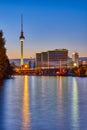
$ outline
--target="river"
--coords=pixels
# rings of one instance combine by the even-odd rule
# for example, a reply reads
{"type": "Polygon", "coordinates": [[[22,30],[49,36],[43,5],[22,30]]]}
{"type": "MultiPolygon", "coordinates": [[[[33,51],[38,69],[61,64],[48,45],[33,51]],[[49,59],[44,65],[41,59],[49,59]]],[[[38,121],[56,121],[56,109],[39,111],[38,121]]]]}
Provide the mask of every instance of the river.
{"type": "Polygon", "coordinates": [[[87,130],[87,78],[75,77],[62,77],[60,76],[56,77],[46,76],[15,76],[14,78],[8,79],[3,82],[4,83],[0,82],[0,130],[87,130]]]}

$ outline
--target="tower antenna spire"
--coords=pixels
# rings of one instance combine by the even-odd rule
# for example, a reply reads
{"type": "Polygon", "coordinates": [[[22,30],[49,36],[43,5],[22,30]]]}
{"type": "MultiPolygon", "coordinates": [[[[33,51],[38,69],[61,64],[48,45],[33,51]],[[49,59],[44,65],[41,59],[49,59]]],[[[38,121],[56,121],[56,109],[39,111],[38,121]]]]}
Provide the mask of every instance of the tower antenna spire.
{"type": "Polygon", "coordinates": [[[21,13],[21,34],[20,38],[24,38],[25,40],[24,36],[23,27],[23,15],[21,13]]]}
{"type": "Polygon", "coordinates": [[[23,32],[23,15],[21,13],[21,32],[23,32]]]}

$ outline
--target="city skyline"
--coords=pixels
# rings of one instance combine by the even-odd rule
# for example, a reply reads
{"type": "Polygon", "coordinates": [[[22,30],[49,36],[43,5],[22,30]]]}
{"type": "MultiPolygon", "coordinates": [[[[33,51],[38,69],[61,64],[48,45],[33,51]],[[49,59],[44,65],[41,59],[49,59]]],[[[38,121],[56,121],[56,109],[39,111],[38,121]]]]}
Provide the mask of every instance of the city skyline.
{"type": "Polygon", "coordinates": [[[70,0],[72,1],[66,0],[31,0],[1,0],[0,3],[0,13],[1,11],[0,20],[0,27],[3,31],[6,42],[6,44],[7,54],[9,58],[20,58],[20,43],[19,39],[20,33],[21,28],[20,23],[21,14],[23,14],[24,22],[24,33],[26,38],[24,44],[24,58],[26,58],[35,57],[35,53],[39,52],[56,49],[60,49],[64,48],[69,50],[69,56],[71,56],[74,51],[77,51],[81,57],[87,57],[86,49],[87,47],[87,1],[85,0],[70,0]]]}

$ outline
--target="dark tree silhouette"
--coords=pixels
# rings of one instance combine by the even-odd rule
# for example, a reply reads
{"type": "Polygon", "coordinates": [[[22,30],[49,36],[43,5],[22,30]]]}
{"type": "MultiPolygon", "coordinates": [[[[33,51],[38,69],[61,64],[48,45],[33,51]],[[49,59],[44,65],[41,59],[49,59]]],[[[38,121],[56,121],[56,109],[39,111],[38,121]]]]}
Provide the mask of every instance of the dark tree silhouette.
{"type": "Polygon", "coordinates": [[[3,39],[3,33],[1,29],[0,31],[0,79],[2,79],[8,77],[10,75],[11,69],[10,64],[8,58],[6,54],[5,41],[4,37],[3,39]]]}

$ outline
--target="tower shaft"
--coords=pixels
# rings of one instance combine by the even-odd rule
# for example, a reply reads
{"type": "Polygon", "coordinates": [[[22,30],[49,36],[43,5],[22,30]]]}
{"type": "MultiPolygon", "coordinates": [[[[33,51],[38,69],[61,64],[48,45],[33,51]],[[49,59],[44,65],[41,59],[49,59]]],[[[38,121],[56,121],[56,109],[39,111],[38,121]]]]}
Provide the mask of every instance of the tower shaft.
{"type": "Polygon", "coordinates": [[[21,40],[21,60],[20,65],[22,66],[24,64],[23,55],[23,42],[21,40]]]}

